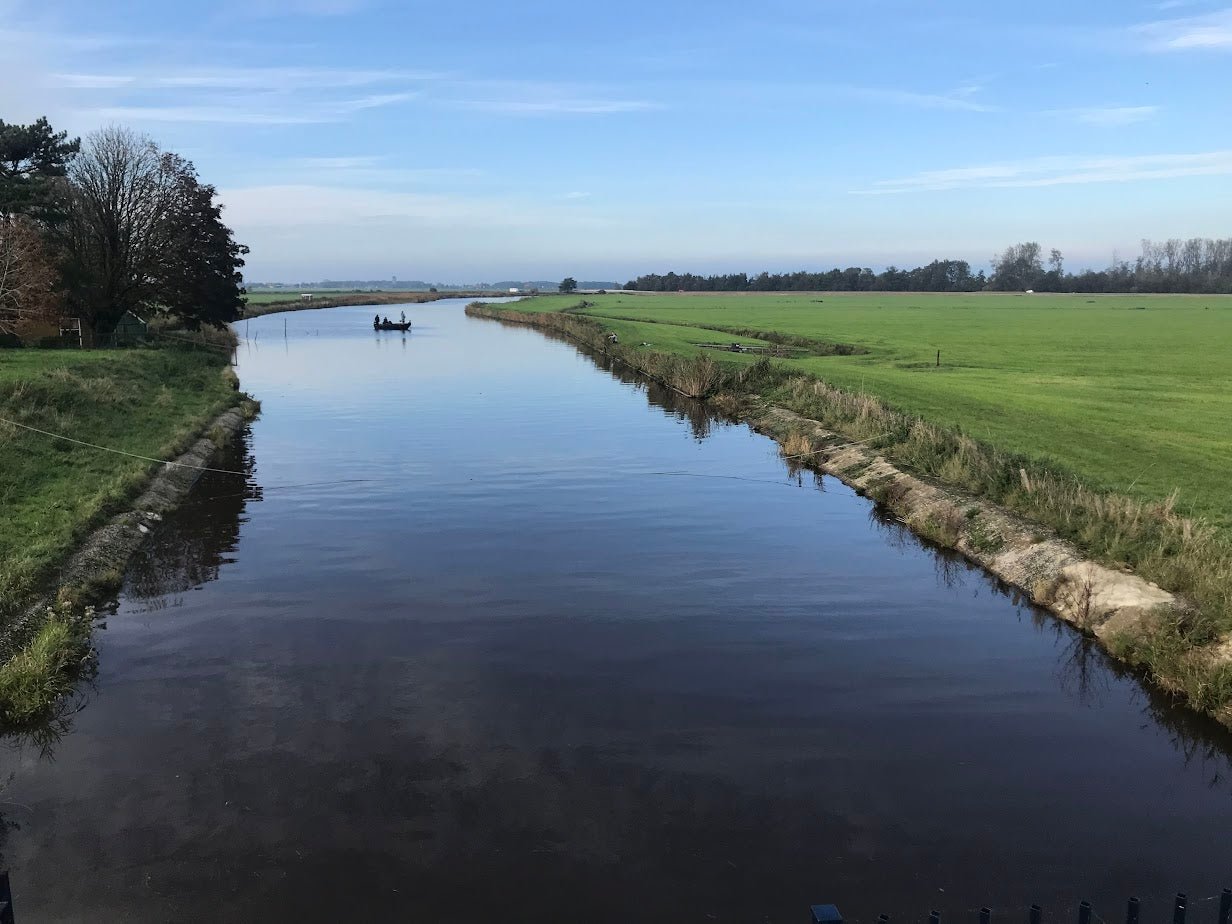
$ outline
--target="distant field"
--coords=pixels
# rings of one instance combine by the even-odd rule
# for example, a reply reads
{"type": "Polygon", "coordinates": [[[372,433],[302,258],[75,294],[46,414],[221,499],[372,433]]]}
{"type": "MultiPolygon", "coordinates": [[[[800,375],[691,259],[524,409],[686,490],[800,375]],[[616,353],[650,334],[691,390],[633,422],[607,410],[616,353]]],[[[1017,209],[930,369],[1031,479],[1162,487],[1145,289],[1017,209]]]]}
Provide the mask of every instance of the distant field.
{"type": "MultiPolygon", "coordinates": [[[[1078,296],[995,294],[897,294],[857,293],[620,295],[584,296],[593,306],[582,312],[601,319],[627,343],[647,342],[657,349],[694,352],[700,342],[740,340],[712,328],[744,328],[851,344],[868,350],[864,355],[809,356],[784,361],[846,389],[869,392],[904,410],[962,430],[998,446],[1045,459],[1077,473],[1097,487],[1157,499],[1179,490],[1178,509],[1232,530],[1232,498],[1228,490],[1232,445],[1232,296],[1078,296]]],[[[582,296],[540,297],[515,306],[536,312],[576,306],[582,296]]],[[[754,356],[724,353],[728,361],[751,362],[754,356]]]]}
{"type": "MultiPolygon", "coordinates": [[[[252,305],[262,305],[276,302],[299,301],[303,294],[312,294],[314,299],[331,298],[343,295],[357,294],[352,290],[288,289],[284,290],[251,292],[246,295],[246,301],[252,305]]],[[[370,293],[374,295],[379,295],[384,293],[370,293]]]]}

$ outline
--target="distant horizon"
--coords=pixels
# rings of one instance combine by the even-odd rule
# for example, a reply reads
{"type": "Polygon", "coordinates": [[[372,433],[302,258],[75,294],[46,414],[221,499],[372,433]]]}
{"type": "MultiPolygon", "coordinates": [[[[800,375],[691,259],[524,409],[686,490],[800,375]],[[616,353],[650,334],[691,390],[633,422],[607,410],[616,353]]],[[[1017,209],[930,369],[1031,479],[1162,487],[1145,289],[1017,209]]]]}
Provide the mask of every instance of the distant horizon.
{"type": "Polygon", "coordinates": [[[205,182],[215,185],[237,239],[251,248],[246,275],[254,279],[381,278],[401,269],[415,278],[621,278],[647,272],[779,272],[830,266],[914,266],[949,257],[983,269],[998,250],[1024,239],[1059,248],[1074,268],[1107,266],[1114,252],[1131,258],[1140,238],[1227,237],[1232,231],[1232,123],[1224,90],[1232,57],[1232,0],[1042,0],[1026,7],[953,0],[925,8],[905,0],[842,4],[779,0],[754,7],[727,3],[579,5],[550,0],[515,6],[484,0],[437,6],[376,0],[219,0],[207,9],[143,0],[37,2],[0,0],[0,54],[20,79],[0,84],[0,119],[23,124],[44,115],[72,136],[123,123],[193,161],[205,182]]]}

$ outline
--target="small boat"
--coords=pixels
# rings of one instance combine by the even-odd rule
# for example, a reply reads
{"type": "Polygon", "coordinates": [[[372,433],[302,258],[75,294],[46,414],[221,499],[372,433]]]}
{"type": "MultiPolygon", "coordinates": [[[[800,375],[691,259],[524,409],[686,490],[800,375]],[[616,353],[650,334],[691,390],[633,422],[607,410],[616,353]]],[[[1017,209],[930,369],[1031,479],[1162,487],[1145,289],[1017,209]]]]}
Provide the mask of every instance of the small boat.
{"type": "Polygon", "coordinates": [[[381,331],[406,331],[410,329],[412,325],[411,321],[403,322],[398,322],[382,321],[373,323],[374,330],[381,331]]]}

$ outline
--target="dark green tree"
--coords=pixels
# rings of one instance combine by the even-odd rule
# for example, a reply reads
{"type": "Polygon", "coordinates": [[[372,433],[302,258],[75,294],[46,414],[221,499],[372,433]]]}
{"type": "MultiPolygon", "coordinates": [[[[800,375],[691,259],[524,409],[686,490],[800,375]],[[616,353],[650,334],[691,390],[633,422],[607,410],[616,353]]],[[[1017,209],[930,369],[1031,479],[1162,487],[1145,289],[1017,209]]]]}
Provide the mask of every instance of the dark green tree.
{"type": "Polygon", "coordinates": [[[68,140],[66,132],[55,132],[44,116],[30,125],[10,124],[0,120],[0,216],[25,215],[40,221],[53,222],[63,218],[60,200],[63,187],[59,180],[66,175],[68,165],[80,149],[80,139],[68,140]]]}
{"type": "Polygon", "coordinates": [[[167,237],[167,248],[153,286],[159,309],[180,319],[188,329],[196,330],[203,324],[219,327],[238,319],[243,309],[245,292],[241,270],[248,248],[234,240],[231,231],[222,221],[222,206],[215,203],[216,189],[211,185],[201,184],[191,164],[173,155],[164,155],[166,166],[177,178],[171,206],[172,224],[167,237]]]}
{"type": "Polygon", "coordinates": [[[559,292],[565,294],[574,292],[577,288],[577,281],[572,277],[567,277],[559,284],[559,292]]]}

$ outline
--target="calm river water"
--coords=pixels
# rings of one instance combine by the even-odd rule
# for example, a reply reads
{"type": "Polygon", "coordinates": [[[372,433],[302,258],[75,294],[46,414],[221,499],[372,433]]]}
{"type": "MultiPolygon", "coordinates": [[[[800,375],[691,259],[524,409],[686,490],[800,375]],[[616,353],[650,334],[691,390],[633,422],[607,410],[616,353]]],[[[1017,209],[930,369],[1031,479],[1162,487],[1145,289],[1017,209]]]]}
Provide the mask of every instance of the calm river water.
{"type": "Polygon", "coordinates": [[[961,921],[982,904],[1015,914],[1036,900],[1055,921],[1086,897],[1111,921],[1134,892],[1161,916],[1172,892],[1186,890],[1196,913],[1214,921],[1208,897],[1232,882],[1232,782],[1229,737],[1156,701],[1075,636],[969,567],[919,544],[838,482],[789,473],[769,440],[720,422],[536,332],[465,317],[459,301],[408,307],[413,334],[373,333],[370,308],[304,311],[242,324],[238,374],[264,410],[224,466],[247,475],[211,475],[143,550],[99,639],[100,673],[62,737],[46,748],[10,743],[0,754],[1,853],[14,878],[18,921],[374,921],[801,922],[812,902],[837,902],[849,920],[872,921],[881,910],[914,921],[934,907],[961,921]]]}

